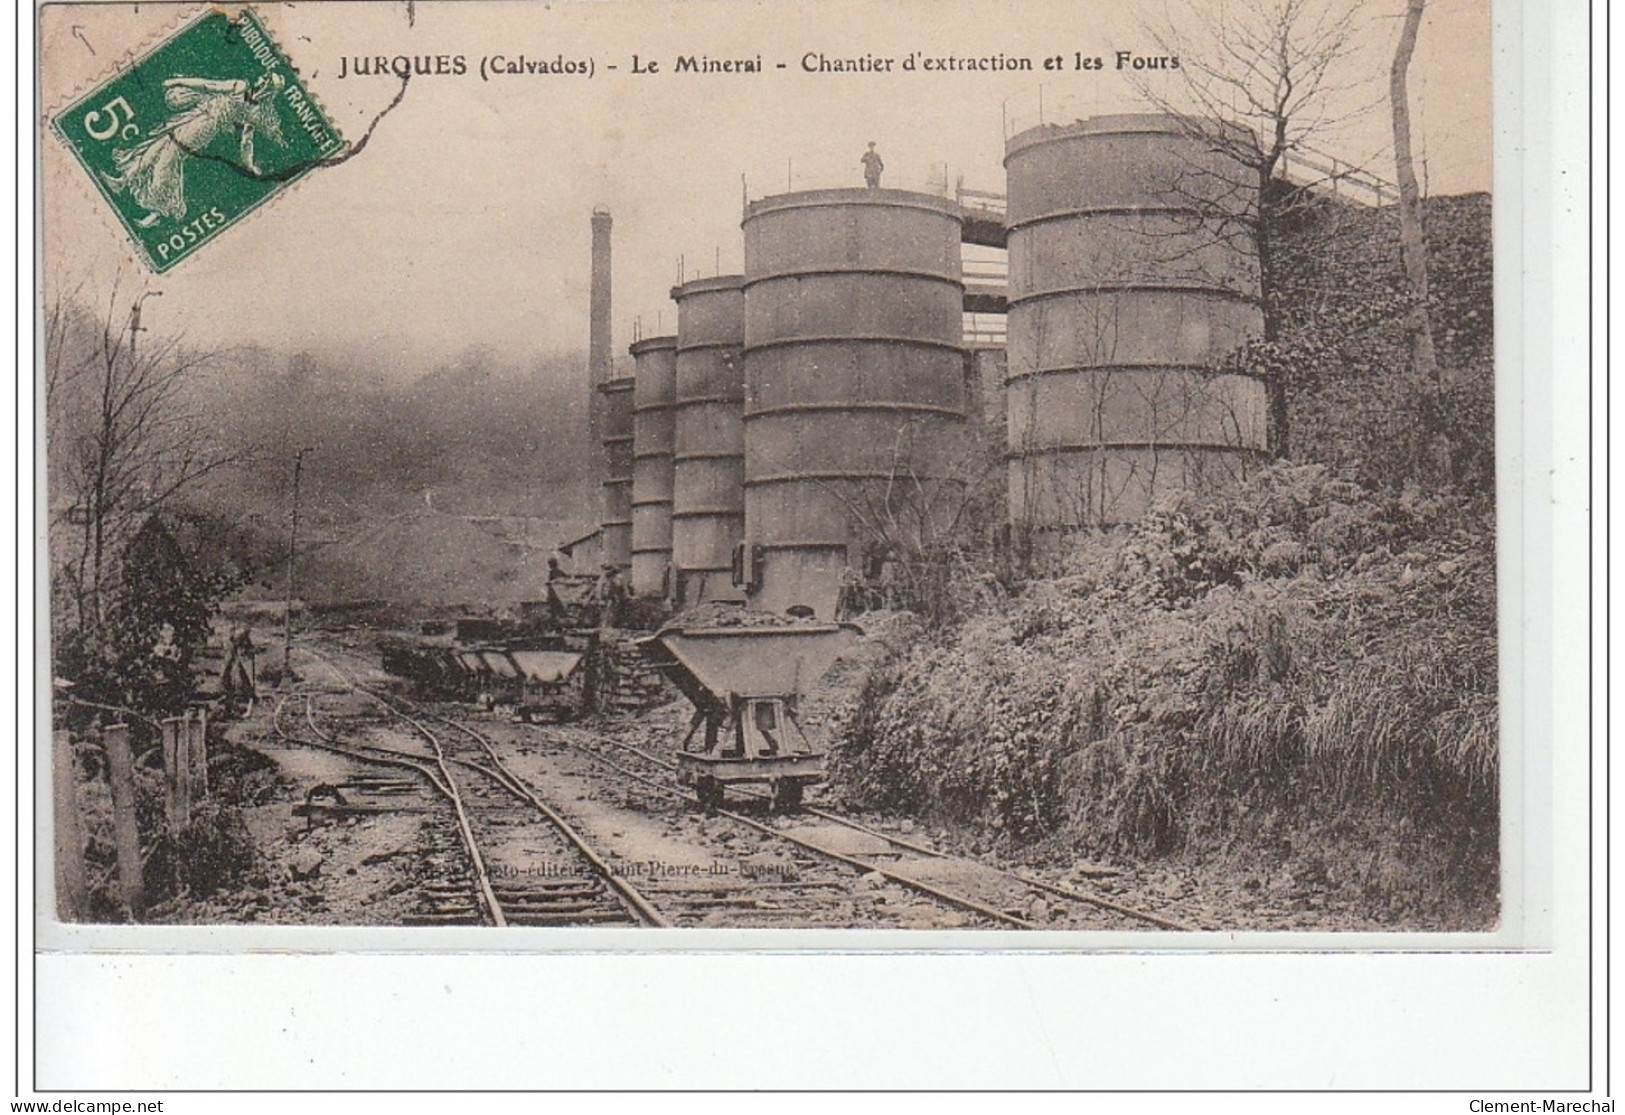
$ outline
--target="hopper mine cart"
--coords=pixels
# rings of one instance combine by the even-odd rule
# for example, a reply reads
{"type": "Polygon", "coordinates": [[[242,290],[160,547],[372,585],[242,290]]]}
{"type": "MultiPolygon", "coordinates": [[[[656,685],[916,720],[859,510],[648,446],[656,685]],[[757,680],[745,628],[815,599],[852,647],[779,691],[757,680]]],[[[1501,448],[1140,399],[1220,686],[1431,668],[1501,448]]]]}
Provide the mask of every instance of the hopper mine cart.
{"type": "Polygon", "coordinates": [[[767,785],[775,812],[798,809],[805,787],[824,780],[826,755],[814,747],[796,722],[796,703],[855,641],[860,629],[847,623],[769,627],[668,628],[641,642],[642,650],[692,703],[696,711],[676,757],[678,783],[693,787],[700,804],[709,809],[722,804],[727,786],[739,784],[767,785]]]}
{"type": "Polygon", "coordinates": [[[521,721],[534,723],[543,720],[562,722],[573,719],[582,711],[585,702],[583,661],[587,655],[581,651],[529,649],[509,649],[506,654],[520,678],[515,709],[521,721]]]}

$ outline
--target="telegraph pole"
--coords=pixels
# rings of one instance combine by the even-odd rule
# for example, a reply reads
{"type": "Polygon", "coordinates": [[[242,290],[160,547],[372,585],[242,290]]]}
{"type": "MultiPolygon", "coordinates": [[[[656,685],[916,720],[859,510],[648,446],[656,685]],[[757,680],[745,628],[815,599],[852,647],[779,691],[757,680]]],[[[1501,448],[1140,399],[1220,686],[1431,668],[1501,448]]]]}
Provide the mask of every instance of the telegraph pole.
{"type": "Polygon", "coordinates": [[[137,337],[139,333],[147,330],[140,323],[142,305],[147,298],[162,296],[162,290],[148,290],[142,292],[131,306],[129,325],[131,361],[133,365],[135,360],[137,347],[137,337]]]}
{"type": "Polygon", "coordinates": [[[285,623],[282,673],[284,684],[291,685],[292,608],[295,592],[295,575],[299,514],[299,499],[303,456],[314,451],[314,447],[302,447],[296,452],[294,464],[285,602],[285,623]]]}

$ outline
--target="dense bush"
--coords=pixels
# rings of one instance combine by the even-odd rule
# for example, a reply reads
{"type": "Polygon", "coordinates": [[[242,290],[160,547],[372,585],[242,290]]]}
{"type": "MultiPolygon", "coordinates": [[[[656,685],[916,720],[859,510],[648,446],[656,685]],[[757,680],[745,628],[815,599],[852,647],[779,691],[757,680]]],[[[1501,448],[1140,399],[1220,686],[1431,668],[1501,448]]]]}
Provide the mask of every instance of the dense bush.
{"type": "Polygon", "coordinates": [[[1443,383],[1442,394],[1408,375],[1409,351],[1404,325],[1408,289],[1399,257],[1396,210],[1323,200],[1301,207],[1279,241],[1279,287],[1269,299],[1278,316],[1279,338],[1257,362],[1286,377],[1290,401],[1292,458],[1325,463],[1369,483],[1392,486],[1415,480],[1489,497],[1494,479],[1492,250],[1490,197],[1475,194],[1428,199],[1423,207],[1430,276],[1429,308],[1443,383]],[[1449,460],[1438,461],[1441,439],[1449,460]]]}
{"type": "Polygon", "coordinates": [[[68,685],[71,701],[60,702],[54,710],[59,724],[80,729],[112,707],[149,720],[183,713],[194,700],[194,659],[210,635],[218,600],[235,584],[232,572],[200,568],[177,541],[174,516],[150,516],[120,552],[120,579],[115,591],[107,591],[106,617],[78,623],[73,609],[58,608],[52,671],[68,685]]]}
{"type": "Polygon", "coordinates": [[[975,824],[1015,844],[1060,837],[1096,852],[1161,853],[1222,845],[1242,815],[1260,810],[1310,823],[1372,810],[1439,843],[1478,874],[1468,886],[1494,887],[1497,793],[1496,653],[1493,519],[1461,498],[1378,492],[1340,479],[1321,466],[1278,464],[1232,493],[1183,500],[1130,528],[1075,539],[1059,577],[1030,583],[1019,599],[970,620],[944,641],[920,644],[870,677],[868,688],[844,722],[836,770],[853,799],[975,824]]]}

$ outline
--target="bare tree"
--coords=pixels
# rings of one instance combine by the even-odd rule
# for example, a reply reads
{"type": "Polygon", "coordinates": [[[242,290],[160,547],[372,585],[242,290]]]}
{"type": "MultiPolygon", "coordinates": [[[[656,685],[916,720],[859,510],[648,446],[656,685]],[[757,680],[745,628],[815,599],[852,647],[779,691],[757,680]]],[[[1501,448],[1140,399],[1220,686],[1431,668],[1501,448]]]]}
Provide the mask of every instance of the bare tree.
{"type": "MultiPolygon", "coordinates": [[[[1288,179],[1287,168],[1310,165],[1300,157],[1313,149],[1315,139],[1370,107],[1362,102],[1346,108],[1359,85],[1343,80],[1342,65],[1356,50],[1361,13],[1357,0],[1236,0],[1221,6],[1198,0],[1184,0],[1180,18],[1148,30],[1164,54],[1180,59],[1173,93],[1140,79],[1137,84],[1141,96],[1180,121],[1189,136],[1220,157],[1220,169],[1194,168],[1179,189],[1197,212],[1207,233],[1256,258],[1263,316],[1263,343],[1273,345],[1281,335],[1279,266],[1284,227],[1314,198],[1314,188],[1363,171],[1337,162],[1313,172],[1307,182],[1288,179]]],[[[1290,448],[1287,370],[1274,361],[1263,369],[1269,389],[1269,443],[1274,456],[1286,456],[1290,448]]]]}
{"type": "Polygon", "coordinates": [[[114,558],[146,519],[204,477],[243,458],[239,449],[221,445],[187,400],[187,383],[216,356],[185,349],[178,335],[140,343],[140,306],[154,292],[142,291],[132,298],[116,283],[99,311],[72,297],[57,300],[47,313],[46,394],[48,484],[50,490],[54,589],[59,601],[73,610],[69,618],[91,640],[106,621],[118,584],[114,558]]]}
{"type": "MultiPolygon", "coordinates": [[[[1407,76],[1425,6],[1425,0],[1409,0],[1390,74],[1390,95],[1399,196],[1400,248],[1409,291],[1405,321],[1411,356],[1411,368],[1419,390],[1432,399],[1429,411],[1436,411],[1444,385],[1435,350],[1428,307],[1429,290],[1427,250],[1425,244],[1420,196],[1412,155],[1407,76]]],[[[1430,412],[1428,426],[1436,425],[1430,412]]]]}
{"type": "MultiPolygon", "coordinates": [[[[860,584],[846,587],[863,591],[865,605],[912,610],[933,625],[942,625],[961,613],[966,591],[984,593],[988,588],[973,571],[986,566],[996,522],[1003,520],[1003,452],[994,453],[967,430],[952,447],[944,446],[941,432],[907,424],[899,427],[878,476],[854,483],[819,483],[844,507],[851,535],[862,553],[856,555],[860,584]],[[866,567],[872,562],[890,568],[883,577],[866,567]]],[[[847,599],[848,608],[861,602],[847,599]]]]}

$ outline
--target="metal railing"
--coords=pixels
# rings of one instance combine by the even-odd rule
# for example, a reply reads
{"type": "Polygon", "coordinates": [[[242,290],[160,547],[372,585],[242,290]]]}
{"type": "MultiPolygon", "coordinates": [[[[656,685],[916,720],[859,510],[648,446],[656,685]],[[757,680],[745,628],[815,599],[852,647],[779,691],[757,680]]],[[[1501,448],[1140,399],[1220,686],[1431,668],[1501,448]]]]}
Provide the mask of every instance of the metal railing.
{"type": "Polygon", "coordinates": [[[1343,198],[1346,194],[1349,200],[1378,207],[1397,202],[1399,193],[1397,185],[1363,168],[1311,147],[1298,145],[1284,155],[1278,169],[1281,176],[1301,186],[1314,187],[1328,184],[1333,197],[1343,198]]]}
{"type": "MultiPolygon", "coordinates": [[[[865,183],[861,166],[855,154],[851,160],[809,159],[803,162],[788,160],[782,172],[766,178],[741,175],[741,196],[742,212],[754,201],[784,193],[826,189],[863,187],[865,183]]],[[[888,168],[882,174],[880,187],[928,194],[954,200],[955,193],[949,167],[944,164],[932,164],[922,176],[917,165],[888,168]]]]}
{"type": "Polygon", "coordinates": [[[965,187],[962,175],[957,182],[954,198],[962,209],[981,211],[1001,218],[1007,214],[1007,196],[1001,193],[969,189],[965,187]]]}
{"type": "Polygon", "coordinates": [[[1114,92],[1108,87],[1098,86],[1085,93],[1059,94],[1054,87],[1047,89],[1039,85],[1024,94],[1009,97],[1002,104],[1003,136],[1006,140],[1019,133],[1041,125],[1065,125],[1079,122],[1096,116],[1149,111],[1145,102],[1127,88],[1114,92]]]}

